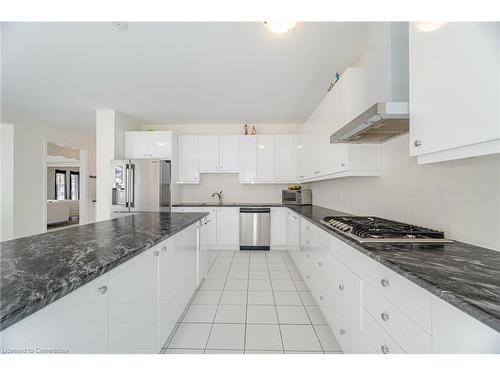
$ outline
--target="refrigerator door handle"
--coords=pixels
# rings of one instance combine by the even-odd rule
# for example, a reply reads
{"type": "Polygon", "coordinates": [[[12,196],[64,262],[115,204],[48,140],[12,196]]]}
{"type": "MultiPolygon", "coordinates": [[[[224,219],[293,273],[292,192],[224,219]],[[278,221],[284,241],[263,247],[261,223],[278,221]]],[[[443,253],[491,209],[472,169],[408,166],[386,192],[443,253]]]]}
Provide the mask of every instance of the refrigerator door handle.
{"type": "Polygon", "coordinates": [[[129,177],[129,187],[128,185],[130,197],[129,198],[129,207],[134,207],[135,184],[135,165],[133,164],[129,164],[130,168],[129,177]]]}
{"type": "Polygon", "coordinates": [[[125,165],[125,207],[129,208],[129,165],[127,162],[125,165]]]}

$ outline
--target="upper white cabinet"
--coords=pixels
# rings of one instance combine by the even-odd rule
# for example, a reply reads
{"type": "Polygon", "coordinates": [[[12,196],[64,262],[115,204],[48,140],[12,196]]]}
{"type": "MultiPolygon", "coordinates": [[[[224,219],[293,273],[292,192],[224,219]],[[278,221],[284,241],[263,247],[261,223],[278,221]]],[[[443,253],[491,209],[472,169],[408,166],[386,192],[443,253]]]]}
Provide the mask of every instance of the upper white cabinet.
{"type": "Polygon", "coordinates": [[[215,173],[219,172],[230,173],[237,173],[239,170],[239,136],[235,135],[214,136],[210,135],[201,135],[199,138],[199,171],[202,173],[215,173]]]}
{"type": "Polygon", "coordinates": [[[375,144],[330,144],[328,135],[324,134],[307,135],[297,135],[298,182],[305,182],[332,178],[352,176],[376,176],[380,174],[382,166],[381,157],[381,145],[375,144]]]}
{"type": "Polygon", "coordinates": [[[275,139],[274,135],[258,135],[258,148],[257,152],[258,158],[258,167],[257,178],[258,182],[275,182],[275,139]]]}
{"type": "Polygon", "coordinates": [[[179,135],[177,138],[177,179],[178,183],[199,183],[200,179],[199,170],[198,143],[199,137],[195,135],[179,135]]]}
{"type": "Polygon", "coordinates": [[[239,181],[242,183],[255,183],[257,180],[257,136],[240,136],[239,141],[239,149],[240,153],[239,158],[239,165],[240,169],[239,174],[239,181]]]}
{"type": "Polygon", "coordinates": [[[275,138],[275,152],[276,156],[275,161],[275,182],[291,182],[296,181],[294,166],[294,158],[295,152],[294,135],[276,135],[275,138]]]}
{"type": "Polygon", "coordinates": [[[155,159],[172,159],[172,131],[127,131],[125,134],[125,158],[130,159],[152,158],[155,159]]]}
{"type": "Polygon", "coordinates": [[[410,25],[410,155],[418,157],[418,163],[422,164],[488,154],[500,152],[500,123],[499,119],[500,97],[499,93],[500,83],[500,24],[483,22],[451,22],[434,31],[419,31],[417,22],[410,25]]]}

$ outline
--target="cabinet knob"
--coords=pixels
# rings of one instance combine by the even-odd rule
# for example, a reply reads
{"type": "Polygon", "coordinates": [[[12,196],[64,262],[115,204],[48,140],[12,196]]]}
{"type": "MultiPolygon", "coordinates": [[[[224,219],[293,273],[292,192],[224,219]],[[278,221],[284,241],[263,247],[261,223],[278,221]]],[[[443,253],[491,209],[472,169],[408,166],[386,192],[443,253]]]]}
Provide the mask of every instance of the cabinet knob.
{"type": "Polygon", "coordinates": [[[344,329],[340,329],[339,331],[340,335],[345,335],[346,331],[344,329]]]}
{"type": "Polygon", "coordinates": [[[381,281],[380,281],[382,286],[384,287],[388,287],[390,284],[388,280],[386,279],[381,279],[381,281]]]}
{"type": "Polygon", "coordinates": [[[381,348],[381,352],[384,354],[389,354],[389,349],[387,345],[383,345],[379,348],[381,348]]]}
{"type": "Polygon", "coordinates": [[[416,147],[420,147],[422,145],[422,141],[420,140],[415,140],[414,142],[414,146],[416,147]]]}
{"type": "Polygon", "coordinates": [[[163,246],[162,249],[165,253],[167,250],[167,246],[163,246]]]}
{"type": "Polygon", "coordinates": [[[341,167],[345,167],[346,165],[343,161],[340,165],[341,167]]]}
{"type": "Polygon", "coordinates": [[[98,288],[98,292],[101,294],[105,294],[107,290],[107,286],[102,286],[98,288]]]}
{"type": "Polygon", "coordinates": [[[383,321],[387,321],[389,320],[389,316],[388,314],[384,312],[385,313],[382,313],[380,314],[381,318],[383,321]]]}
{"type": "Polygon", "coordinates": [[[323,267],[323,263],[322,262],[318,262],[318,265],[319,267],[323,267]]]}
{"type": "Polygon", "coordinates": [[[154,254],[155,256],[159,256],[159,251],[155,251],[154,254]]]}
{"type": "Polygon", "coordinates": [[[319,298],[322,302],[325,298],[323,296],[319,296],[319,298]]]}
{"type": "Polygon", "coordinates": [[[340,284],[339,284],[338,288],[341,292],[342,291],[345,289],[344,285],[340,284]]]}
{"type": "Polygon", "coordinates": [[[306,278],[309,279],[310,279],[310,275],[307,275],[306,278]]]}

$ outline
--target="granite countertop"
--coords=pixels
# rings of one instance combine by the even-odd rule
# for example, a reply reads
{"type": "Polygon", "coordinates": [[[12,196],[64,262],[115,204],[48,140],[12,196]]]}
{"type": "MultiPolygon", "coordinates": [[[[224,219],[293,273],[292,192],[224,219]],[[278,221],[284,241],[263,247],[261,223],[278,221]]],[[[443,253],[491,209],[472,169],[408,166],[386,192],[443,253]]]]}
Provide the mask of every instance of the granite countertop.
{"type": "Polygon", "coordinates": [[[221,205],[216,202],[206,202],[202,203],[183,203],[173,204],[172,207],[281,207],[284,205],[281,203],[253,203],[231,202],[225,202],[221,205]]]}
{"type": "Polygon", "coordinates": [[[151,212],[128,216],[17,239],[0,243],[0,330],[4,329],[132,258],[203,218],[206,213],[165,213],[151,212]]]}
{"type": "Polygon", "coordinates": [[[353,216],[345,213],[316,206],[287,206],[298,214],[356,249],[418,285],[490,327],[500,332],[500,252],[479,247],[460,242],[444,243],[422,243],[418,244],[400,243],[379,243],[361,244],[335,231],[329,229],[319,222],[326,216],[353,216]]]}

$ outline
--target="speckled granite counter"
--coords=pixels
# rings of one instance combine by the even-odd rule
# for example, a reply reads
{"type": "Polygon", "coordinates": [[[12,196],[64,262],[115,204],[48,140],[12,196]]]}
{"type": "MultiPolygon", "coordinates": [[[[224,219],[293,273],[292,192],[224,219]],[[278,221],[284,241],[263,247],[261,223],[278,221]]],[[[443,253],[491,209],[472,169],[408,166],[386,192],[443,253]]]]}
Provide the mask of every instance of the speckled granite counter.
{"type": "Polygon", "coordinates": [[[203,203],[180,203],[171,205],[174,207],[281,207],[284,205],[280,203],[252,203],[230,202],[225,202],[221,205],[216,202],[207,202],[203,203]]]}
{"type": "Polygon", "coordinates": [[[500,332],[500,252],[458,242],[434,244],[381,243],[361,244],[320,224],[320,220],[327,216],[349,216],[349,214],[316,206],[287,206],[298,214],[356,249],[449,303],[492,328],[500,332]]]}
{"type": "Polygon", "coordinates": [[[203,218],[207,214],[201,213],[141,213],[134,215],[17,239],[0,243],[0,330],[4,329],[130,259],[203,218]]]}

